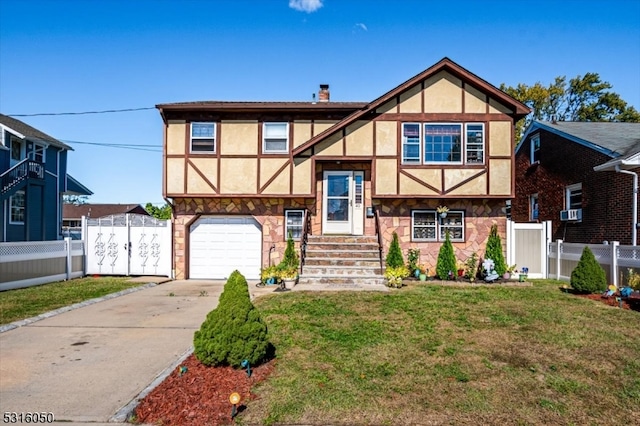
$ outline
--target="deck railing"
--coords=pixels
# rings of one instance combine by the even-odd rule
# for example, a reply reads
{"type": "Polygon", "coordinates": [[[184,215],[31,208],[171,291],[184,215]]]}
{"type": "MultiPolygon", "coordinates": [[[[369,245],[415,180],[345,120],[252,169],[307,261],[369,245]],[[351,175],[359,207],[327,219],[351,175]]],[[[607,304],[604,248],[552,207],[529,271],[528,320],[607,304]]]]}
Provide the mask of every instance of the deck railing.
{"type": "Polygon", "coordinates": [[[29,159],[25,159],[0,175],[0,191],[3,195],[8,192],[18,184],[23,181],[30,178],[44,179],[44,167],[42,163],[29,159]]]}

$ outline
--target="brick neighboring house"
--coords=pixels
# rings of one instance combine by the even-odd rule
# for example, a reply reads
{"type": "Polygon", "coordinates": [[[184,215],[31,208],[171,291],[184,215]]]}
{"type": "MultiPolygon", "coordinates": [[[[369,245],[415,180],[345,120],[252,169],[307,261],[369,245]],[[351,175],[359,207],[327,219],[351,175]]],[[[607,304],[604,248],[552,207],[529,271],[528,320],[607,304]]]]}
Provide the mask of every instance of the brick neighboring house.
{"type": "Polygon", "coordinates": [[[98,218],[113,215],[125,214],[130,213],[144,215],[150,215],[141,204],[95,204],[88,203],[84,204],[63,204],[63,235],[68,236],[74,239],[81,239],[82,216],[89,218],[98,218]]]}
{"type": "Polygon", "coordinates": [[[516,149],[516,197],[512,203],[511,211],[512,219],[517,222],[540,222],[549,220],[553,222],[553,238],[570,242],[600,244],[604,241],[618,241],[624,245],[633,244],[634,229],[637,221],[637,188],[634,196],[634,179],[637,186],[637,174],[640,170],[640,123],[596,122],[550,122],[534,121],[527,129],[516,149]]]}
{"type": "MultiPolygon", "coordinates": [[[[447,230],[451,235],[458,259],[464,260],[475,251],[482,255],[492,224],[497,224],[504,242],[506,230],[505,202],[514,197],[514,123],[531,111],[523,104],[452,61],[446,58],[370,102],[330,102],[329,85],[320,85],[317,102],[232,102],[210,101],[157,104],[164,123],[163,168],[163,194],[173,206],[175,278],[223,278],[237,268],[249,279],[259,278],[260,268],[278,260],[284,251],[288,232],[298,239],[308,223],[313,237],[306,246],[308,254],[329,256],[335,253],[356,258],[355,251],[373,244],[377,254],[379,237],[386,253],[394,231],[398,233],[404,254],[409,247],[421,248],[420,262],[433,269],[447,230]],[[445,219],[436,212],[438,205],[445,205],[450,209],[445,219]]],[[[314,280],[342,274],[356,275],[374,270],[347,266],[347,258],[330,258],[322,267],[305,264],[300,279],[314,280]]],[[[370,275],[380,277],[379,261],[377,271],[370,275]]]]}

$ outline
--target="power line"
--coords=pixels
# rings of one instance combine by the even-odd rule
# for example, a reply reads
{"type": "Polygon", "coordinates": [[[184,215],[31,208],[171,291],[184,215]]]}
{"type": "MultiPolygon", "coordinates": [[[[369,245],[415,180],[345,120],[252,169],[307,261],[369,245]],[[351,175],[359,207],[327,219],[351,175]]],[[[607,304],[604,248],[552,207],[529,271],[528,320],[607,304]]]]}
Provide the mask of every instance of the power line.
{"type": "Polygon", "coordinates": [[[47,113],[21,114],[7,114],[8,116],[15,117],[23,117],[46,116],[52,116],[75,115],[100,114],[112,113],[129,112],[148,110],[152,110],[156,107],[144,107],[140,108],[117,109],[111,110],[92,111],[74,112],[47,113]]]}
{"type": "Polygon", "coordinates": [[[129,149],[136,150],[152,152],[162,152],[162,148],[157,145],[141,145],[127,144],[105,143],[88,142],[67,140],[59,139],[63,142],[71,144],[79,144],[99,146],[105,147],[125,149],[129,149]],[[155,149],[148,149],[150,148],[157,148],[155,149]]]}

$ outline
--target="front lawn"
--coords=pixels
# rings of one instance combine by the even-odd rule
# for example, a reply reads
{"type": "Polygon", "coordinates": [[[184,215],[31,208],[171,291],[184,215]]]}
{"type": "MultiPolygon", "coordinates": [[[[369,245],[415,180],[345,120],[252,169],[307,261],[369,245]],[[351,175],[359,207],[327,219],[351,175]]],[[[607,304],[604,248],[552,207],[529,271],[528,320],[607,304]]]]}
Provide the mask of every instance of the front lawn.
{"type": "Polygon", "coordinates": [[[65,306],[113,293],[132,287],[140,286],[142,284],[130,281],[130,277],[85,277],[72,280],[13,290],[9,290],[0,292],[0,325],[34,316],[65,306]]]}
{"type": "Polygon", "coordinates": [[[640,313],[623,310],[561,292],[557,281],[538,281],[531,287],[502,287],[495,285],[472,288],[451,287],[431,283],[415,285],[388,293],[370,292],[294,292],[263,297],[255,301],[269,327],[271,339],[277,350],[277,362],[274,374],[254,390],[259,396],[237,420],[242,424],[356,424],[361,425],[436,424],[637,424],[640,418],[640,313]]]}

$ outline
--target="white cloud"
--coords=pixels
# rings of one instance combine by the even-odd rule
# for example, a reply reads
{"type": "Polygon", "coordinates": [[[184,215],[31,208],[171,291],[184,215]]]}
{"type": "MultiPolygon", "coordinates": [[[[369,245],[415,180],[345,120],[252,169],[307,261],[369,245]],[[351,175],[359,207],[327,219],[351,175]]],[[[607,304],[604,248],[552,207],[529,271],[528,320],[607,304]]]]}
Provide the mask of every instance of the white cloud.
{"type": "Polygon", "coordinates": [[[289,7],[302,12],[311,13],[317,10],[323,6],[322,0],[289,0],[289,7]]]}
{"type": "Polygon", "coordinates": [[[361,29],[365,31],[369,31],[368,30],[367,26],[363,23],[356,23],[355,26],[360,28],[361,29]]]}

